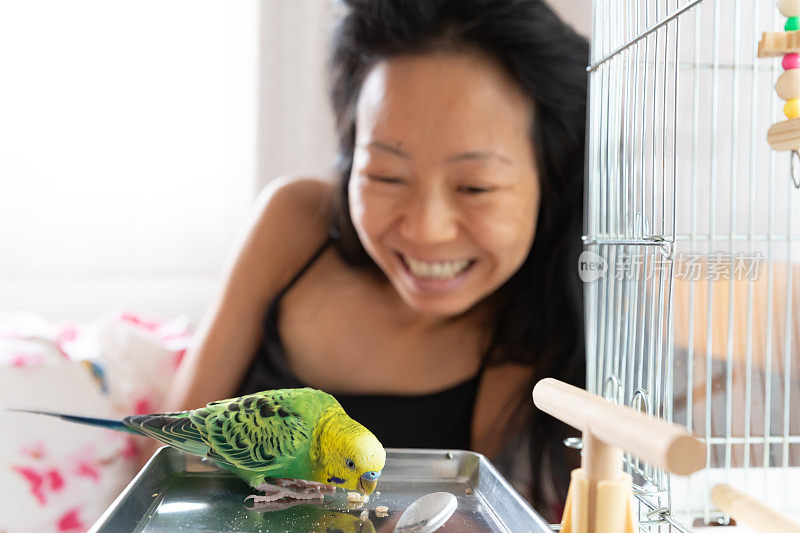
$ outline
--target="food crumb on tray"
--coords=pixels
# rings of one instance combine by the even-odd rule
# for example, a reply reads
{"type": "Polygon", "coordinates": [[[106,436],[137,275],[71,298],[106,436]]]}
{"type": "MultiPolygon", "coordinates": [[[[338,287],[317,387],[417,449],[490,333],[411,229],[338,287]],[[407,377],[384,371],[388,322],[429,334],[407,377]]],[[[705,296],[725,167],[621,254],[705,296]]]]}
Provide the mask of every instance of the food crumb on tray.
{"type": "Polygon", "coordinates": [[[369,496],[365,494],[361,494],[357,492],[348,492],[347,495],[348,501],[352,502],[365,503],[369,502],[369,496]]]}
{"type": "Polygon", "coordinates": [[[386,506],[377,506],[375,509],[376,516],[380,517],[384,517],[388,516],[388,507],[386,506]]]}

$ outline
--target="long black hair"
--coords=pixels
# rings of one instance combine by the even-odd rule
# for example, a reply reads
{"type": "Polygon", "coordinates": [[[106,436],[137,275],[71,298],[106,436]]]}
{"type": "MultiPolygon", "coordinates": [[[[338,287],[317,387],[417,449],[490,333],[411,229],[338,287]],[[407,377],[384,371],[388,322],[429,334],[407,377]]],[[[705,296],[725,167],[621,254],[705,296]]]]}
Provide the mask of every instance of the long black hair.
{"type": "Polygon", "coordinates": [[[349,265],[377,268],[363,248],[349,216],[347,189],[353,161],[356,107],[362,83],[370,68],[383,59],[403,54],[418,54],[442,50],[481,50],[504,66],[534,103],[532,139],[540,183],[540,202],[536,232],[530,253],[520,268],[493,296],[499,304],[492,330],[488,364],[520,363],[533,367],[534,377],[517,405],[507,407],[528,420],[531,466],[533,470],[532,503],[541,510],[554,502],[545,502],[548,481],[554,482],[557,494],[564,498],[569,479],[563,453],[564,425],[531,407],[530,390],[539,379],[551,376],[582,387],[585,379],[582,290],[576,267],[581,249],[582,205],[587,81],[588,43],[554,14],[542,0],[343,0],[345,11],[334,29],[329,67],[330,95],[335,115],[339,146],[338,168],[340,188],[331,217],[331,230],[337,251],[349,265]]]}

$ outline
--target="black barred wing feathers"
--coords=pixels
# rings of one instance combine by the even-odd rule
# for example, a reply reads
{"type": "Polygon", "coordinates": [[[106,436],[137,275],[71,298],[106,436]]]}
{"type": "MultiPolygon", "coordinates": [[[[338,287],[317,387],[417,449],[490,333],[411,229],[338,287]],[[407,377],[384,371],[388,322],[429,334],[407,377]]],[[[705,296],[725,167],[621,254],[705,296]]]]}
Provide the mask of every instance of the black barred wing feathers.
{"type": "Polygon", "coordinates": [[[223,401],[210,403],[207,407],[190,412],[190,418],[211,448],[207,457],[247,470],[267,470],[273,467],[286,467],[294,458],[297,451],[307,448],[312,429],[304,420],[301,413],[292,408],[292,402],[279,394],[282,390],[270,393],[261,393],[223,401]]]}

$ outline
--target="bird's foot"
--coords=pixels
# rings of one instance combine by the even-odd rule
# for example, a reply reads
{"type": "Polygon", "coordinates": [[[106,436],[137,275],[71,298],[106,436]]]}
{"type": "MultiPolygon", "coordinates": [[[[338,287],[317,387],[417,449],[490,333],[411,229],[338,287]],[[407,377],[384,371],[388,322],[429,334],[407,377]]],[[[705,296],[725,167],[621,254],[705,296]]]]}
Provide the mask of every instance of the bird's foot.
{"type": "Polygon", "coordinates": [[[246,501],[252,498],[254,504],[258,504],[272,502],[284,498],[300,500],[304,500],[324,498],[324,494],[331,494],[335,492],[336,486],[322,483],[297,479],[273,478],[270,483],[264,482],[255,489],[264,492],[264,495],[250,495],[244,500],[246,501]]]}

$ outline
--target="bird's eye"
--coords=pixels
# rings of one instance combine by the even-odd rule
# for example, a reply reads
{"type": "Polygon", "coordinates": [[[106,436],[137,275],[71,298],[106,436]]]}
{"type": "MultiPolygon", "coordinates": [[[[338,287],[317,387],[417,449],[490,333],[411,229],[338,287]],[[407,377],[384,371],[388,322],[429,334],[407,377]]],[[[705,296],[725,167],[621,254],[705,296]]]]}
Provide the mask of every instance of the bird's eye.
{"type": "Polygon", "coordinates": [[[353,460],[349,459],[346,460],[346,465],[349,469],[354,470],[355,468],[355,464],[353,460]]]}

